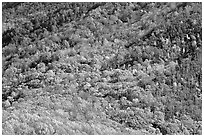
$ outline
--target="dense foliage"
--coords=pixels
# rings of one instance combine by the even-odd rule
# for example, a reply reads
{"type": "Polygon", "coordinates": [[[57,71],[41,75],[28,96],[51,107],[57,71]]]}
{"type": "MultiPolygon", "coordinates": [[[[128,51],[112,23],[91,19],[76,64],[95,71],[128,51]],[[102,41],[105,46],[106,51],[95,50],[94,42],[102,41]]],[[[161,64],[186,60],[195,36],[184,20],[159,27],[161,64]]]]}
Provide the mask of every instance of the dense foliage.
{"type": "Polygon", "coordinates": [[[29,3],[2,3],[2,6],[2,86],[2,100],[3,104],[2,121],[2,134],[41,134],[121,134],[183,134],[187,135],[202,134],[202,3],[142,3],[98,3],[29,3]]]}

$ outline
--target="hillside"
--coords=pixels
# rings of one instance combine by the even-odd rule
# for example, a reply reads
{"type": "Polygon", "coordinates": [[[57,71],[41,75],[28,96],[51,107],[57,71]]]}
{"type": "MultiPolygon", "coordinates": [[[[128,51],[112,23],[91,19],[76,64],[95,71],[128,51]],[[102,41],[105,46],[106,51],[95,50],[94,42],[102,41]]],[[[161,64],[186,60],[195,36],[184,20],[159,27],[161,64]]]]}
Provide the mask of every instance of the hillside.
{"type": "Polygon", "coordinates": [[[26,3],[20,2],[16,3],[12,2],[8,3],[3,2],[2,7],[2,119],[2,135],[74,135],[78,134],[97,135],[121,134],[144,135],[202,135],[202,3],[159,3],[155,2],[147,3],[116,3],[110,2],[106,3],[100,2],[96,3],[50,3],[30,2],[26,3]]]}

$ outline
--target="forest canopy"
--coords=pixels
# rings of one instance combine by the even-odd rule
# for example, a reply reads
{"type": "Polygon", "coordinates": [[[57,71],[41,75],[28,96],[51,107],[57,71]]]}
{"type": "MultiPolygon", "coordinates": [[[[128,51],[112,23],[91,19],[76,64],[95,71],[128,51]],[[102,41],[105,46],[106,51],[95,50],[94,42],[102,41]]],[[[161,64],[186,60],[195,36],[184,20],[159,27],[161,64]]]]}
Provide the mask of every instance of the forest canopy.
{"type": "Polygon", "coordinates": [[[81,2],[2,2],[2,135],[74,135],[78,134],[97,135],[119,134],[124,135],[130,134],[145,135],[202,135],[202,2],[81,2]]]}

